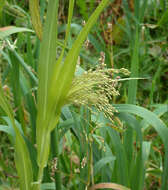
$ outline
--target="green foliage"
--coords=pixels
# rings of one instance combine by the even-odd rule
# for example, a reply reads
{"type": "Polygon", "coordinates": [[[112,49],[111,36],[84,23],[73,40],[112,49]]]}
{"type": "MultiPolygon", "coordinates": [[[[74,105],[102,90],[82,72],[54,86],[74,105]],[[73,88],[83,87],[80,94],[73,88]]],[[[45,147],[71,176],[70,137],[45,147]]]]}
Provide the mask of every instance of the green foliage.
{"type": "Polygon", "coordinates": [[[20,189],[23,190],[23,189],[30,190],[32,189],[33,175],[32,165],[27,147],[22,135],[21,134],[16,125],[14,119],[13,112],[11,108],[8,104],[4,96],[3,91],[1,85],[0,87],[0,104],[10,119],[12,123],[15,133],[16,136],[14,145],[15,149],[15,161],[18,174],[18,175],[20,179],[20,189]]]}
{"type": "Polygon", "coordinates": [[[57,189],[61,190],[105,189],[109,188],[138,190],[147,189],[157,189],[166,190],[168,185],[168,152],[167,145],[168,131],[167,126],[168,122],[167,93],[167,61],[166,24],[167,20],[166,1],[125,1],[116,1],[102,0],[100,3],[94,0],[88,1],[75,0],[65,1],[54,0],[44,1],[15,1],[5,0],[0,7],[0,51],[0,73],[1,71],[0,102],[0,189],[23,189],[34,190],[57,189]],[[129,78],[122,78],[129,73],[128,70],[132,72],[129,78]],[[15,159],[10,148],[14,149],[15,159]]]}
{"type": "Polygon", "coordinates": [[[20,32],[33,32],[33,31],[27,28],[16,27],[14,26],[8,26],[10,27],[2,28],[0,31],[0,39],[4,39],[6,37],[11,35],[12,34],[20,32]]]}
{"type": "Polygon", "coordinates": [[[161,27],[167,27],[168,15],[168,11],[165,11],[165,12],[162,16],[160,20],[158,21],[158,25],[161,27]]]}
{"type": "Polygon", "coordinates": [[[78,3],[77,4],[80,10],[80,14],[83,16],[84,20],[87,20],[88,18],[88,13],[87,6],[87,2],[85,1],[80,0],[76,2],[78,3]]]}

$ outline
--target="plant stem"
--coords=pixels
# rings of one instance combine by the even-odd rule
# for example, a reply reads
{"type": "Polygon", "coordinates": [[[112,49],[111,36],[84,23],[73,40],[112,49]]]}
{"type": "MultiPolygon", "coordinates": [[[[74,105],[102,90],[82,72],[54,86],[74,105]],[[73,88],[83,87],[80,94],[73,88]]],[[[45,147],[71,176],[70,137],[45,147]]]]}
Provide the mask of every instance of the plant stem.
{"type": "Polygon", "coordinates": [[[58,132],[58,128],[57,126],[51,134],[51,139],[52,147],[51,145],[53,157],[56,158],[57,158],[57,168],[55,172],[55,185],[56,189],[60,190],[62,189],[61,186],[61,175],[60,171],[59,156],[59,143],[58,132]]]}

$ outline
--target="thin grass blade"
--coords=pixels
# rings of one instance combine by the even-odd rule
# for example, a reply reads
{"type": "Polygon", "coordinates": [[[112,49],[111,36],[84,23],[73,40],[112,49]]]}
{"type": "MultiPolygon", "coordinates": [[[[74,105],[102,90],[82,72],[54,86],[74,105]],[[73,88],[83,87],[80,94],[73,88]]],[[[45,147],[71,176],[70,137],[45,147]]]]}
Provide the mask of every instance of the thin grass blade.
{"type": "Polygon", "coordinates": [[[20,189],[23,190],[31,190],[34,188],[32,187],[33,177],[32,166],[28,150],[26,144],[24,140],[15,123],[13,114],[12,110],[6,100],[3,93],[2,87],[0,85],[0,105],[2,108],[6,113],[10,119],[12,123],[13,127],[15,131],[16,136],[15,145],[15,161],[18,174],[20,182],[20,189]]]}
{"type": "MultiPolygon", "coordinates": [[[[132,54],[133,52],[131,63],[131,76],[130,76],[131,78],[138,77],[139,71],[139,31],[137,26],[136,28],[136,32],[134,45],[133,50],[132,54]]],[[[128,96],[128,103],[130,103],[135,104],[136,102],[137,85],[138,81],[136,80],[131,80],[130,82],[129,80],[128,96]]]]}

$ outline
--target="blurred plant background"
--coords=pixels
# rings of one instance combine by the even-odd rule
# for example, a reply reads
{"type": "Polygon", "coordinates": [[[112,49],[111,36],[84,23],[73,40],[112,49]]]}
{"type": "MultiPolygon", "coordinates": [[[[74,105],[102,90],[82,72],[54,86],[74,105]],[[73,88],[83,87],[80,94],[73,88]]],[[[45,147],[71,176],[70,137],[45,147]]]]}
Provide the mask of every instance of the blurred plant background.
{"type": "MultiPolygon", "coordinates": [[[[110,103],[119,112],[114,112],[112,119],[106,118],[103,113],[92,107],[88,108],[84,103],[79,104],[74,102],[63,107],[61,113],[61,117],[56,131],[59,139],[59,170],[57,166],[57,159],[55,155],[54,138],[51,138],[51,151],[48,164],[44,171],[43,183],[40,189],[55,189],[54,184],[57,172],[61,173],[62,189],[76,190],[89,188],[96,189],[95,184],[114,183],[122,185],[133,190],[168,190],[168,149],[166,139],[168,139],[168,35],[168,0],[112,0],[104,10],[90,32],[87,39],[81,49],[76,72],[76,76],[81,76],[83,72],[96,71],[96,68],[117,69],[125,68],[131,72],[129,77],[138,79],[119,81],[124,75],[117,73],[112,73],[111,78],[118,80],[117,89],[121,95],[111,97],[110,103]]],[[[29,150],[33,167],[34,179],[36,179],[38,168],[36,161],[36,150],[35,146],[37,107],[38,60],[40,49],[40,41],[33,30],[28,1],[12,0],[0,0],[0,67],[1,83],[4,93],[14,112],[16,121],[23,133],[29,150]]],[[[60,54],[62,48],[65,44],[65,54],[70,50],[77,36],[93,12],[100,2],[99,0],[76,0],[71,25],[70,33],[66,45],[64,42],[67,23],[69,0],[62,0],[59,4],[58,21],[57,58],[60,54]]],[[[14,153],[13,142],[15,137],[11,121],[0,107],[0,189],[18,189],[18,176],[14,162],[14,153]]],[[[40,0],[40,14],[42,23],[46,21],[47,0],[40,0]]]]}

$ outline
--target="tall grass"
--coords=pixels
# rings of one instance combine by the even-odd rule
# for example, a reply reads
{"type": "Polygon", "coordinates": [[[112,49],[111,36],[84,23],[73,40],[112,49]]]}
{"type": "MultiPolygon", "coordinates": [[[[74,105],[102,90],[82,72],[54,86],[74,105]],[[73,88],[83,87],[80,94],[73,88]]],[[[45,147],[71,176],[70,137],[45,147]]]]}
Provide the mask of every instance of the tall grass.
{"type": "MultiPolygon", "coordinates": [[[[58,9],[59,1],[50,0],[48,5],[46,21],[44,27],[42,37],[40,15],[38,5],[39,1],[30,1],[30,8],[32,16],[33,25],[38,36],[42,41],[40,51],[39,63],[38,67],[38,88],[37,97],[38,101],[37,108],[36,139],[37,147],[37,157],[38,171],[37,182],[33,182],[33,178],[32,167],[29,154],[25,143],[23,138],[15,125],[14,118],[10,111],[10,107],[6,105],[6,101],[2,93],[1,96],[1,105],[11,120],[15,129],[16,137],[16,162],[18,174],[20,178],[20,189],[40,189],[40,185],[42,181],[43,177],[43,170],[47,165],[50,149],[50,138],[51,132],[56,126],[58,122],[60,116],[61,108],[64,104],[65,98],[69,90],[74,74],[78,56],[82,45],[87,36],[89,31],[93,25],[96,21],[100,13],[108,2],[108,0],[103,0],[88,21],[86,25],[81,32],[74,43],[72,49],[68,53],[63,64],[62,61],[64,50],[60,58],[56,63],[57,42],[56,44],[57,38],[58,9]],[[56,87],[56,93],[54,92],[56,87]]],[[[72,15],[73,11],[73,7],[74,1],[70,1],[69,17],[68,21],[68,25],[70,25],[72,15]]],[[[56,185],[57,189],[61,189],[61,179],[58,173],[56,181],[56,185]]],[[[19,84],[19,67],[12,70],[15,72],[14,77],[16,77],[19,84]]],[[[68,26],[66,35],[65,46],[69,32],[69,28],[68,26]]],[[[20,103],[16,95],[16,106],[20,103]]],[[[56,143],[56,148],[58,148],[58,140],[54,142],[56,143]]],[[[14,88],[14,93],[16,90],[14,88]]],[[[14,64],[14,68],[16,67],[14,64]]]]}
{"type": "MultiPolygon", "coordinates": [[[[166,190],[168,185],[167,178],[168,174],[167,145],[168,130],[166,125],[159,117],[168,111],[166,105],[160,105],[152,112],[140,106],[135,105],[138,101],[137,96],[139,87],[138,80],[129,80],[128,91],[125,96],[128,104],[109,104],[102,98],[114,96],[113,101],[118,102],[115,96],[119,92],[104,82],[111,77],[118,76],[119,72],[127,72],[126,70],[114,69],[116,63],[115,46],[105,44],[101,31],[96,22],[100,14],[109,3],[109,0],[102,0],[91,16],[88,17],[96,1],[91,0],[91,8],[88,12],[86,2],[79,1],[78,5],[84,18],[88,20],[84,26],[73,25],[74,0],[69,1],[68,17],[65,29],[65,37],[62,42],[58,37],[60,27],[58,24],[59,0],[42,1],[34,0],[30,0],[29,4],[31,19],[31,24],[29,15],[19,8],[20,3],[15,7],[10,8],[7,2],[2,5],[15,13],[15,8],[23,14],[16,14],[21,19],[24,12],[24,27],[27,23],[27,28],[11,26],[0,31],[0,39],[5,42],[5,46],[0,51],[7,63],[5,70],[1,74],[0,92],[1,120],[0,131],[6,132],[15,150],[15,162],[20,189],[34,190],[47,189],[67,189],[74,190],[111,188],[119,190],[141,190],[146,188],[146,177],[151,173],[147,169],[154,163],[152,154],[153,146],[151,141],[148,141],[145,135],[150,131],[155,130],[164,146],[163,156],[160,161],[161,167],[154,171],[150,171],[154,175],[158,175],[161,180],[161,189],[166,190]],[[87,72],[79,66],[76,72],[79,55],[93,66],[98,59],[89,58],[82,49],[87,36],[98,54],[105,52],[105,61],[102,53],[99,67],[87,72]],[[10,36],[16,33],[18,40],[15,47],[10,36]],[[79,32],[76,39],[72,39],[73,28],[79,32]],[[108,69],[104,67],[104,60],[112,73],[108,73],[108,69]],[[97,99],[105,103],[97,106],[97,99]],[[26,41],[26,52],[21,48],[26,41]],[[94,35],[89,33],[94,25],[94,35]],[[32,23],[34,31],[28,29],[32,23]],[[46,18],[42,16],[47,9],[46,18]],[[86,6],[82,9],[82,2],[86,6]],[[10,86],[9,92],[5,89],[10,86]],[[106,96],[102,96],[105,90],[106,96]],[[87,98],[86,102],[83,98],[87,98]]],[[[134,1],[134,12],[129,8],[128,1],[122,0],[125,18],[120,18],[115,26],[117,33],[127,36],[129,47],[118,55],[127,54],[130,59],[129,67],[131,72],[130,78],[140,77],[140,69],[142,65],[140,54],[143,44],[141,37],[143,20],[145,15],[145,11],[148,7],[148,1],[134,1]]],[[[154,103],[154,85],[157,78],[159,78],[160,69],[155,75],[149,101],[154,103]]],[[[163,27],[167,17],[167,11],[158,23],[159,27],[163,27]]],[[[112,84],[116,87],[122,79],[112,79],[112,84]]],[[[6,170],[2,160],[0,167],[6,170]]],[[[161,1],[164,10],[166,1],[161,1]]],[[[0,17],[3,22],[8,22],[5,18],[0,17]]],[[[0,16],[3,13],[0,8],[0,16]]],[[[114,41],[116,36],[112,36],[114,41]]]]}

